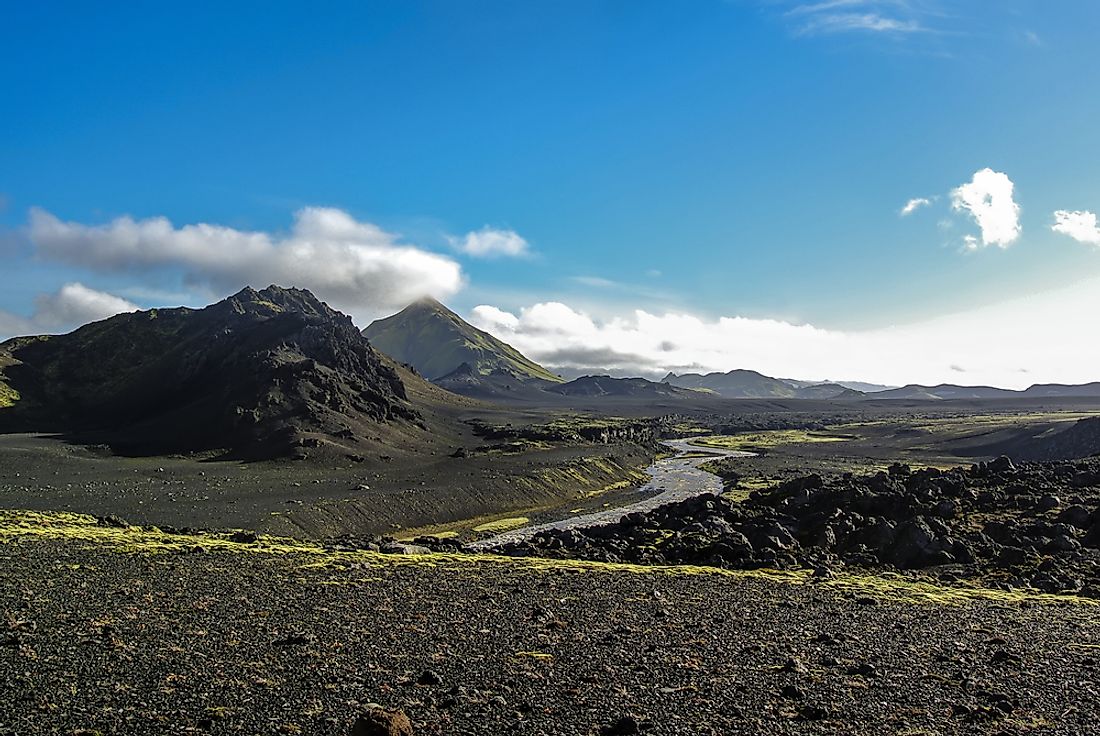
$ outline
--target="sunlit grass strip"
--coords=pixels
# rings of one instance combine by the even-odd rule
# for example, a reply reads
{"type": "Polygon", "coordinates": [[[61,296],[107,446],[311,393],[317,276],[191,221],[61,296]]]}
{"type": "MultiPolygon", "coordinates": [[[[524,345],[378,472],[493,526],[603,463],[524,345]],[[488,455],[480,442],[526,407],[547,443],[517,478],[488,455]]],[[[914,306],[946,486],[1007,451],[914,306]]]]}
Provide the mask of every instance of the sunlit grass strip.
{"type": "Polygon", "coordinates": [[[473,527],[472,531],[480,533],[497,533],[507,531],[527,525],[529,522],[529,518],[525,516],[503,518],[481,524],[473,527]]]}
{"type": "Polygon", "coordinates": [[[186,553],[194,548],[239,554],[297,556],[313,559],[303,560],[303,568],[320,568],[356,565],[375,567],[415,566],[442,569],[467,569],[495,565],[530,571],[649,575],[654,576],[713,576],[764,581],[780,584],[805,585],[891,602],[918,604],[961,605],[977,601],[991,601],[1009,604],[1024,603],[1100,607],[1100,601],[1071,595],[1059,595],[964,586],[943,586],[895,574],[841,574],[828,578],[815,578],[809,570],[732,570],[694,565],[658,566],[474,554],[389,555],[366,551],[335,552],[313,543],[286,538],[261,535],[256,543],[231,542],[229,533],[173,534],[153,528],[100,526],[92,516],[62,512],[52,513],[8,510],[0,512],[0,544],[16,544],[46,540],[79,542],[133,554],[186,553]]]}
{"type": "Polygon", "coordinates": [[[713,435],[690,439],[689,444],[701,447],[709,447],[730,450],[748,450],[783,446],[787,445],[851,441],[853,436],[802,430],[768,430],[770,431],[750,432],[728,435],[713,435]]]}

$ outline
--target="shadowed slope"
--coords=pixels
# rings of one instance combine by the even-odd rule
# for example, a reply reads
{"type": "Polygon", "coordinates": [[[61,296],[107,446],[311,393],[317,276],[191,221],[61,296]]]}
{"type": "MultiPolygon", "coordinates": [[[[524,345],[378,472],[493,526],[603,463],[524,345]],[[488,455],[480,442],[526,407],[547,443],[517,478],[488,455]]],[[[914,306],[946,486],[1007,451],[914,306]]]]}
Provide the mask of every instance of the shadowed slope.
{"type": "Polygon", "coordinates": [[[258,292],[250,288],[204,309],[163,309],[124,314],[85,326],[67,335],[14,339],[0,345],[0,367],[9,390],[19,395],[0,411],[0,430],[61,432],[109,443],[117,449],[140,454],[170,451],[220,450],[239,457],[273,457],[333,441],[352,447],[368,426],[370,433],[424,433],[422,417],[409,400],[399,374],[364,340],[350,318],[328,307],[309,292],[273,286],[258,292]]]}

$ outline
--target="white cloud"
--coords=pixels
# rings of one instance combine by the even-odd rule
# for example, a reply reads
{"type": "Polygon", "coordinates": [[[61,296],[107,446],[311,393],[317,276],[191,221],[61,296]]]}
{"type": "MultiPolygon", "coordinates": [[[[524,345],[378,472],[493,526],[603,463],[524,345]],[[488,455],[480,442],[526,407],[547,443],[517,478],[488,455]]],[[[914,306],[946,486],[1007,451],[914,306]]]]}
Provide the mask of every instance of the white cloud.
{"type": "Polygon", "coordinates": [[[1014,184],[1006,174],[987,168],[975,172],[971,181],[953,190],[951,194],[953,210],[968,212],[981,229],[981,244],[985,246],[996,245],[1005,249],[1019,238],[1021,227],[1019,219],[1020,207],[1013,199],[1014,184]]]}
{"type": "Polygon", "coordinates": [[[0,338],[18,335],[65,332],[86,323],[107,318],[120,313],[136,311],[138,306],[126,300],[110,294],[92,289],[74,281],[62,286],[60,290],[52,294],[41,294],[35,298],[35,312],[29,318],[0,310],[0,338]]]}
{"type": "Polygon", "coordinates": [[[868,13],[838,13],[818,14],[810,20],[801,28],[801,32],[806,34],[821,33],[836,33],[856,31],[899,33],[899,34],[921,32],[926,30],[918,21],[893,18],[870,12],[868,13]]]}
{"type": "Polygon", "coordinates": [[[570,279],[579,284],[595,288],[612,288],[620,285],[617,282],[602,277],[592,276],[575,276],[570,279]]]}
{"type": "Polygon", "coordinates": [[[203,223],[176,227],[164,216],[140,220],[122,216],[105,225],[88,225],[62,221],[42,209],[31,211],[29,234],[41,257],[103,271],[145,271],[176,268],[183,269],[187,283],[225,294],[249,284],[260,288],[270,283],[307,288],[336,307],[365,318],[403,307],[420,296],[448,297],[459,290],[464,282],[460,266],[452,259],[399,241],[397,237],[370,223],[360,222],[339,209],[311,207],[297,211],[290,234],[276,235],[203,223]]]}
{"type": "Polygon", "coordinates": [[[821,2],[796,4],[784,13],[795,25],[795,31],[801,35],[832,34],[855,32],[901,35],[926,32],[930,30],[919,19],[919,13],[907,3],[894,0],[822,0],[821,2]]]}
{"type": "Polygon", "coordinates": [[[461,238],[451,238],[452,245],[464,253],[476,257],[497,257],[501,256],[516,257],[527,255],[529,251],[529,245],[526,240],[513,230],[505,230],[497,229],[486,226],[480,230],[469,232],[461,238]]]}
{"type": "Polygon", "coordinates": [[[909,215],[922,207],[928,206],[931,204],[931,200],[927,198],[912,198],[906,203],[900,211],[900,215],[904,217],[909,215]]]}
{"type": "Polygon", "coordinates": [[[840,331],[776,320],[733,317],[706,319],[683,313],[656,314],[641,310],[603,320],[559,302],[538,303],[513,313],[482,305],[473,310],[471,320],[550,368],[566,372],[603,372],[659,378],[667,372],[714,371],[749,368],[771,375],[817,380],[832,379],[865,380],[888,384],[959,382],[958,366],[966,366],[966,383],[1022,388],[1034,381],[1078,383],[1096,380],[1095,366],[1100,364],[1100,342],[1080,338],[1095,330],[1095,315],[1100,314],[1100,278],[1057,291],[1031,296],[914,324],[865,331],[840,331]]]}
{"type": "Polygon", "coordinates": [[[472,311],[472,321],[483,329],[490,332],[502,330],[507,331],[514,331],[518,326],[519,319],[511,313],[489,305],[478,305],[472,311]]]}
{"type": "Polygon", "coordinates": [[[1100,228],[1096,214],[1089,211],[1073,211],[1059,210],[1054,213],[1055,223],[1052,227],[1053,231],[1066,235],[1082,243],[1100,246],[1100,228]]]}

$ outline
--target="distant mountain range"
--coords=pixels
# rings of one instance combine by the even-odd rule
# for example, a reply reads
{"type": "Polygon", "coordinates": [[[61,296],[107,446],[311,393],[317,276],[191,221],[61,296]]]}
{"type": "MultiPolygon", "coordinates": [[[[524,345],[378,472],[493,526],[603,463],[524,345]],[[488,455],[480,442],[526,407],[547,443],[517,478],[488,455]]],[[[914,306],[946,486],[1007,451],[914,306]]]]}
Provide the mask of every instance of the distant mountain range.
{"type": "Polygon", "coordinates": [[[913,384],[902,387],[869,394],[866,398],[875,399],[937,400],[974,400],[1020,398],[1096,397],[1100,397],[1100,381],[1081,385],[1045,384],[1036,384],[1024,390],[1014,390],[983,386],[966,386],[951,384],[928,386],[913,384]]]}
{"type": "Polygon", "coordinates": [[[853,399],[862,397],[862,393],[839,383],[818,383],[771,378],[753,370],[736,369],[725,373],[716,372],[705,374],[668,374],[662,379],[663,383],[683,388],[710,391],[725,398],[744,399],[779,398],[798,399],[853,399]]]}
{"type": "Polygon", "coordinates": [[[138,454],[209,450],[224,456],[254,459],[333,449],[342,454],[378,445],[398,450],[434,442],[445,432],[432,413],[431,404],[457,398],[432,386],[373,349],[348,317],[330,308],[307,291],[272,286],[259,292],[249,288],[204,309],[157,309],[124,314],[86,325],[67,335],[14,338],[0,344],[0,432],[55,432],[111,445],[119,451],[138,454]]]}
{"type": "Polygon", "coordinates": [[[606,375],[584,376],[568,382],[487,332],[470,325],[448,308],[433,299],[422,299],[390,317],[373,322],[363,332],[372,345],[401,363],[406,363],[435,384],[455,393],[486,399],[508,401],[547,401],[554,397],[699,400],[707,397],[733,399],[805,399],[835,401],[881,400],[914,400],[927,401],[1013,398],[1100,397],[1100,382],[1081,386],[1060,385],[1036,385],[1024,391],[943,384],[936,386],[910,385],[898,388],[863,382],[844,381],[826,382],[773,378],[752,370],[737,369],[726,372],[676,374],[670,372],[659,383],[642,378],[614,378],[606,375]]]}

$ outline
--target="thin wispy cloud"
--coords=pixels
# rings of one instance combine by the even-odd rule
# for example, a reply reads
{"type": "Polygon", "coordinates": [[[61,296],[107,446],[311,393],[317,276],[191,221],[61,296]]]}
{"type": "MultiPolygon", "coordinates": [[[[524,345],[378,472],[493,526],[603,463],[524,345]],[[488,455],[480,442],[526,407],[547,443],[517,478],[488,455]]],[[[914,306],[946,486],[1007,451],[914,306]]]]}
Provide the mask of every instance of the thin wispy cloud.
{"type": "Polygon", "coordinates": [[[815,3],[799,3],[787,10],[784,15],[793,25],[795,33],[802,35],[840,34],[858,32],[862,33],[896,35],[901,36],[932,31],[926,23],[927,12],[902,0],[823,0],[815,3]]]}
{"type": "Polygon", "coordinates": [[[579,284],[595,288],[612,288],[618,286],[618,283],[612,280],[596,276],[588,276],[583,275],[571,277],[572,281],[579,284]]]}
{"type": "Polygon", "coordinates": [[[909,215],[921,208],[931,205],[932,199],[920,197],[910,199],[901,209],[899,214],[904,217],[909,215]]]}

